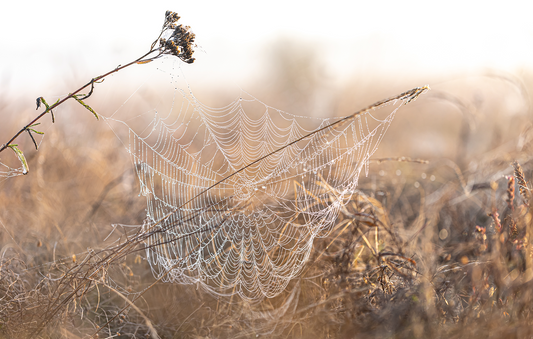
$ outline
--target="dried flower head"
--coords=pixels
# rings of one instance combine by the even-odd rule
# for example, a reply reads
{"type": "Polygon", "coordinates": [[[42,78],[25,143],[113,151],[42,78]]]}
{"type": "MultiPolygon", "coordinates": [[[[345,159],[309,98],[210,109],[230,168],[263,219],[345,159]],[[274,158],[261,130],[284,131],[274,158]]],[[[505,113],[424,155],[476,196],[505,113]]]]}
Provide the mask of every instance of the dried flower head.
{"type": "Polygon", "coordinates": [[[184,26],[180,24],[176,25],[176,23],[180,18],[177,13],[168,10],[165,15],[165,21],[163,25],[162,34],[170,30],[172,31],[170,37],[166,38],[159,38],[159,44],[162,51],[161,54],[173,55],[176,56],[186,63],[193,63],[195,59],[192,56],[194,52],[193,48],[194,46],[195,34],[191,32],[189,26],[184,26]]]}

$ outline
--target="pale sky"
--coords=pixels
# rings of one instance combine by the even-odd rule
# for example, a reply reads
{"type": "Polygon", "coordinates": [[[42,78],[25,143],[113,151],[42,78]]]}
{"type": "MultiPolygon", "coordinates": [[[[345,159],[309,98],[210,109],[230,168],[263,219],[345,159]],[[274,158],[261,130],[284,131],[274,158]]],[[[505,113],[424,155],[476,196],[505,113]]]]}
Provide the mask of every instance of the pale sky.
{"type": "Polygon", "coordinates": [[[533,61],[533,26],[531,18],[533,7],[530,1],[365,1],[286,1],[273,0],[266,2],[236,0],[226,1],[101,1],[14,1],[4,2],[0,14],[0,44],[2,52],[2,62],[0,66],[0,87],[4,95],[7,91],[34,90],[43,92],[41,87],[58,81],[65,77],[79,77],[86,80],[133,59],[145,52],[158,33],[166,10],[176,11],[183,18],[179,21],[190,26],[197,36],[197,43],[202,49],[196,53],[197,62],[184,66],[184,71],[194,83],[224,84],[231,83],[246,88],[246,83],[262,70],[268,46],[283,37],[304,42],[315,47],[328,74],[341,80],[361,70],[402,75],[441,72],[468,72],[486,68],[510,71],[522,68],[531,68],[533,61]]]}

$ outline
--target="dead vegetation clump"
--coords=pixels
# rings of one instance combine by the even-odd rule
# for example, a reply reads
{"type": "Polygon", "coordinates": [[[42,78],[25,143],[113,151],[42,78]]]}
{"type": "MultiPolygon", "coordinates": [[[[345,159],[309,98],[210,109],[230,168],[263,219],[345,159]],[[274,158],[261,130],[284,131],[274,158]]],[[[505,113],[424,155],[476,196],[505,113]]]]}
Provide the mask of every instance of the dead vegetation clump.
{"type": "Polygon", "coordinates": [[[472,337],[476,338],[527,337],[533,335],[531,314],[533,274],[531,250],[528,240],[531,233],[532,212],[528,204],[529,199],[528,170],[524,171],[518,162],[514,161],[503,171],[510,174],[493,181],[473,173],[469,186],[463,186],[464,180],[458,180],[456,169],[448,169],[447,178],[442,167],[420,169],[420,165],[411,164],[412,170],[400,180],[390,177],[370,178],[357,195],[342,218],[350,218],[350,228],[341,229],[343,235],[333,235],[335,244],[326,239],[322,242],[323,249],[312,264],[315,273],[324,272],[317,283],[321,284],[320,297],[306,309],[301,332],[290,332],[290,336],[305,337],[319,333],[321,337],[389,337],[401,338],[472,337]],[[425,180],[430,176],[440,176],[441,182],[425,180]],[[412,177],[421,172],[422,177],[412,177]]]}

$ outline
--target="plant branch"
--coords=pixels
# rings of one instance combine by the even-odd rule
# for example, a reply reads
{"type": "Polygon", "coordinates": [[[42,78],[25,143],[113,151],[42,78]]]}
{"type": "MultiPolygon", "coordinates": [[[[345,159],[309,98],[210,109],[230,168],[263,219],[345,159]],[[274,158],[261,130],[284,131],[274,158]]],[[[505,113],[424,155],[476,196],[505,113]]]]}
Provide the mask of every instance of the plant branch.
{"type": "MultiPolygon", "coordinates": [[[[0,147],[0,152],[1,152],[8,148],[11,143],[25,131],[34,124],[55,108],[62,104],[69,99],[72,98],[84,89],[91,85],[94,86],[94,82],[101,80],[108,76],[134,64],[141,60],[146,58],[149,55],[157,51],[157,49],[150,51],[142,56],[127,64],[116,68],[102,75],[96,77],[73,92],[64,98],[50,106],[46,108],[46,110],[40,114],[35,118],[18,131],[15,135],[0,147]]],[[[93,93],[91,88],[91,93],[88,95],[79,99],[84,99],[93,93]]]]}

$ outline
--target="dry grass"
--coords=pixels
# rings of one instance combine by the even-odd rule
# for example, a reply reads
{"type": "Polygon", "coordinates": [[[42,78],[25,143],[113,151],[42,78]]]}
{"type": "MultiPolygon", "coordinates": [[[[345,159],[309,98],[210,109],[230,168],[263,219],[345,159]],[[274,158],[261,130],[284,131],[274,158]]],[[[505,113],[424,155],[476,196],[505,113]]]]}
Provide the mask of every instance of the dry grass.
{"type": "MultiPolygon", "coordinates": [[[[407,157],[402,160],[425,159],[430,161],[373,161],[369,176],[361,179],[360,190],[340,217],[338,226],[329,236],[316,241],[313,255],[300,279],[293,281],[285,293],[257,304],[248,304],[237,298],[217,298],[195,287],[156,283],[144,258],[138,229],[113,224],[140,225],[144,217],[145,200],[137,195],[138,189],[128,156],[113,134],[100,127],[85,112],[78,118],[67,118],[67,111],[56,113],[70,120],[49,129],[38,153],[28,152],[31,175],[0,181],[0,338],[86,338],[102,327],[98,337],[141,338],[159,336],[163,338],[287,337],[349,338],[354,337],[445,338],[524,338],[533,336],[533,270],[530,240],[532,228],[528,184],[533,172],[531,120],[527,104],[515,113],[493,103],[515,96],[530,102],[520,82],[491,77],[476,79],[486,87],[468,90],[469,84],[432,86],[433,92],[396,118],[379,151],[382,157],[407,157]],[[73,130],[72,126],[90,125],[95,128],[73,130]]],[[[0,128],[1,135],[9,134],[12,120],[0,128]]],[[[349,95],[339,99],[340,109],[349,104],[349,95]]],[[[92,107],[118,106],[114,102],[101,102],[92,107]]],[[[373,97],[351,107],[356,108],[373,101],[373,97]]]]}

